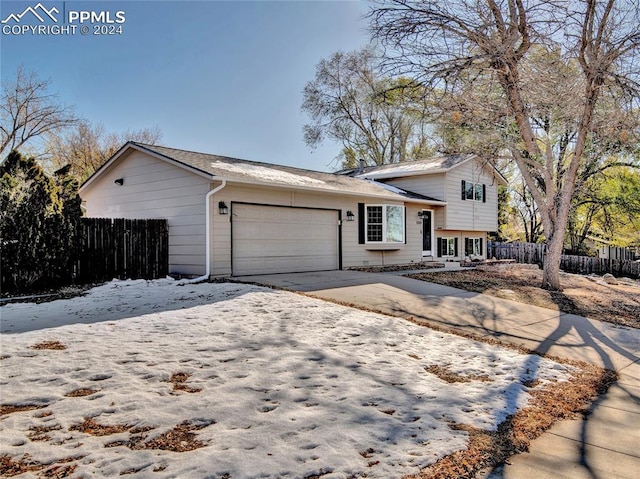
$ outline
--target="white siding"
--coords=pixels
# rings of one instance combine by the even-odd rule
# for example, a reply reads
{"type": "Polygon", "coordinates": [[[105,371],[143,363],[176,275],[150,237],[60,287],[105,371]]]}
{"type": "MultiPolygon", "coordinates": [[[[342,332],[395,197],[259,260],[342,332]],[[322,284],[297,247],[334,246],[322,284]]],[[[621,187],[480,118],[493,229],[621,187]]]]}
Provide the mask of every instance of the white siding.
{"type": "MultiPolygon", "coordinates": [[[[205,273],[205,196],[210,189],[220,185],[191,172],[134,150],[103,172],[101,176],[81,193],[90,217],[153,218],[167,218],[169,223],[169,250],[170,272],[199,275],[205,273]],[[124,183],[121,187],[113,183],[116,178],[124,178],[124,183]]],[[[425,207],[417,204],[406,204],[405,219],[405,244],[382,247],[358,243],[358,203],[379,204],[386,202],[342,194],[318,193],[300,190],[228,184],[211,198],[211,244],[210,271],[213,276],[226,276],[232,273],[232,250],[231,221],[234,203],[247,203],[338,210],[342,216],[341,235],[342,268],[412,263],[422,261],[422,223],[417,213],[425,207]],[[217,206],[219,201],[224,201],[232,210],[230,215],[220,215],[217,206]],[[356,221],[346,221],[346,210],[356,213],[356,221]]],[[[486,239],[484,232],[497,230],[497,186],[491,175],[475,162],[468,162],[444,175],[395,179],[390,183],[421,194],[448,201],[447,207],[429,207],[434,213],[435,238],[455,234],[459,239],[459,257],[464,254],[464,237],[480,236],[486,239]],[[461,200],[460,187],[462,179],[486,184],[487,203],[461,200]]],[[[390,202],[399,205],[403,202],[390,202]]]]}
{"type": "Polygon", "coordinates": [[[487,168],[483,168],[480,162],[474,160],[463,164],[449,171],[446,176],[446,199],[447,203],[445,220],[442,228],[449,230],[480,231],[488,232],[497,230],[497,181],[489,172],[487,168]],[[466,200],[461,199],[461,180],[486,184],[486,202],[466,200]]]}
{"type": "Polygon", "coordinates": [[[389,180],[382,180],[384,182],[405,190],[436,199],[441,201],[445,201],[445,173],[437,174],[418,176],[411,176],[403,178],[396,178],[389,180]]]}
{"type": "MultiPolygon", "coordinates": [[[[234,202],[260,204],[332,209],[342,211],[342,268],[357,266],[392,264],[402,264],[422,261],[422,223],[418,217],[418,212],[424,207],[417,205],[409,205],[406,210],[406,244],[397,245],[398,250],[374,250],[372,245],[358,244],[358,203],[381,204],[380,200],[359,198],[355,196],[346,196],[341,194],[331,195],[281,189],[235,185],[228,185],[212,197],[213,205],[217,205],[220,200],[233,207],[234,202]],[[356,221],[346,221],[346,210],[350,210],[356,214],[356,221]]],[[[212,256],[211,273],[215,276],[231,275],[231,228],[230,215],[224,216],[219,214],[217,208],[212,208],[212,256]]]]}
{"type": "Polygon", "coordinates": [[[208,180],[183,169],[169,164],[138,151],[134,151],[127,156],[121,158],[104,172],[101,177],[83,191],[82,198],[85,203],[87,217],[95,217],[141,219],[164,218],[168,220],[169,230],[169,272],[200,275],[205,273],[205,197],[211,186],[208,180]],[[124,184],[120,186],[115,184],[114,179],[124,178],[124,184]]]}
{"type": "Polygon", "coordinates": [[[497,182],[489,168],[484,168],[479,161],[473,160],[462,164],[446,173],[398,178],[384,181],[389,184],[419,194],[447,202],[447,206],[443,208],[435,208],[434,227],[440,230],[465,230],[481,232],[497,231],[497,182]],[[466,201],[461,200],[461,180],[486,184],[486,202],[466,201]]]}

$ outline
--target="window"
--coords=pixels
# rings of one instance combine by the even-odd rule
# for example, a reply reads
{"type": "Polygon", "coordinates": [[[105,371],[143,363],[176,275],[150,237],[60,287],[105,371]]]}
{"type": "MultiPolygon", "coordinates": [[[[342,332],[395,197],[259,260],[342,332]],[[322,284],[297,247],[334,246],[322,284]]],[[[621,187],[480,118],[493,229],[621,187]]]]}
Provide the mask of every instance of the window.
{"type": "Polygon", "coordinates": [[[443,237],[438,239],[437,246],[438,244],[438,257],[454,257],[458,256],[458,239],[450,237],[443,237]]]}
{"type": "Polygon", "coordinates": [[[486,185],[479,183],[475,183],[462,180],[462,200],[466,200],[482,202],[486,202],[486,185]]]}
{"type": "Polygon", "coordinates": [[[484,185],[480,184],[481,183],[476,183],[475,186],[475,198],[474,196],[475,201],[483,201],[484,195],[483,188],[484,190],[484,185]]]}
{"type": "Polygon", "coordinates": [[[366,205],[366,243],[374,242],[387,243],[404,243],[404,238],[405,224],[404,217],[404,207],[392,205],[366,205]]]}
{"type": "Polygon", "coordinates": [[[462,182],[465,183],[465,198],[463,199],[469,200],[473,200],[474,198],[474,184],[470,182],[462,182]]]}
{"type": "Polygon", "coordinates": [[[483,245],[483,238],[465,238],[465,254],[468,256],[484,256],[483,245]]]}
{"type": "Polygon", "coordinates": [[[383,242],[383,206],[367,206],[367,242],[383,242]]]}

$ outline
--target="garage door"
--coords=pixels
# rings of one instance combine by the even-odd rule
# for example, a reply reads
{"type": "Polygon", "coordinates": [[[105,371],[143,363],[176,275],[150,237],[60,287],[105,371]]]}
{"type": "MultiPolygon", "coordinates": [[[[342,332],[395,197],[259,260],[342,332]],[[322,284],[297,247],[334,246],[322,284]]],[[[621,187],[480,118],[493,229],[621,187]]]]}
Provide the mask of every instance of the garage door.
{"type": "Polygon", "coordinates": [[[232,270],[234,276],[261,274],[330,270],[339,269],[338,232],[338,212],[334,211],[299,208],[238,204],[232,204],[232,270]]]}

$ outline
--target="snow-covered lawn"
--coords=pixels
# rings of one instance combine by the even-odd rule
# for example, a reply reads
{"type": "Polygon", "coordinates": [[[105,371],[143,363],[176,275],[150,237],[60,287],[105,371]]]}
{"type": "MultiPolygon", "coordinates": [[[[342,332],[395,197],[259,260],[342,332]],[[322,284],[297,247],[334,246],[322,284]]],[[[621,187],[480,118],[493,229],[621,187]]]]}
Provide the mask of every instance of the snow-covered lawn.
{"type": "Polygon", "coordinates": [[[115,477],[124,472],[138,477],[225,478],[302,478],[320,474],[324,479],[348,477],[400,478],[466,446],[467,433],[449,426],[456,422],[492,430],[508,415],[525,406],[529,396],[523,383],[538,378],[542,383],[568,380],[570,368],[551,361],[437,332],[407,322],[290,293],[241,284],[184,284],[167,279],[156,281],[114,281],[93,289],[83,297],[40,304],[10,304],[0,308],[3,333],[0,337],[1,405],[40,405],[44,408],[0,415],[0,455],[54,464],[64,458],[78,458],[64,467],[77,466],[72,477],[115,477]],[[468,381],[450,383],[426,370],[435,365],[468,381]],[[46,341],[59,343],[67,349],[38,349],[33,347],[46,341]]]}

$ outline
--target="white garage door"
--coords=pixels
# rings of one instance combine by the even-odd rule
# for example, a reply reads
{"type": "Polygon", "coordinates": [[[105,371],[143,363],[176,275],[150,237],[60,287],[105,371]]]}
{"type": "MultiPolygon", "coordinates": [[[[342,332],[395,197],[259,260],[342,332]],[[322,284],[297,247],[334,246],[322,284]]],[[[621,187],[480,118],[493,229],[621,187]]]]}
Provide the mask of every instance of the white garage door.
{"type": "Polygon", "coordinates": [[[338,211],[333,211],[299,208],[238,204],[232,204],[232,270],[234,276],[261,274],[331,270],[338,269],[338,211]]]}

